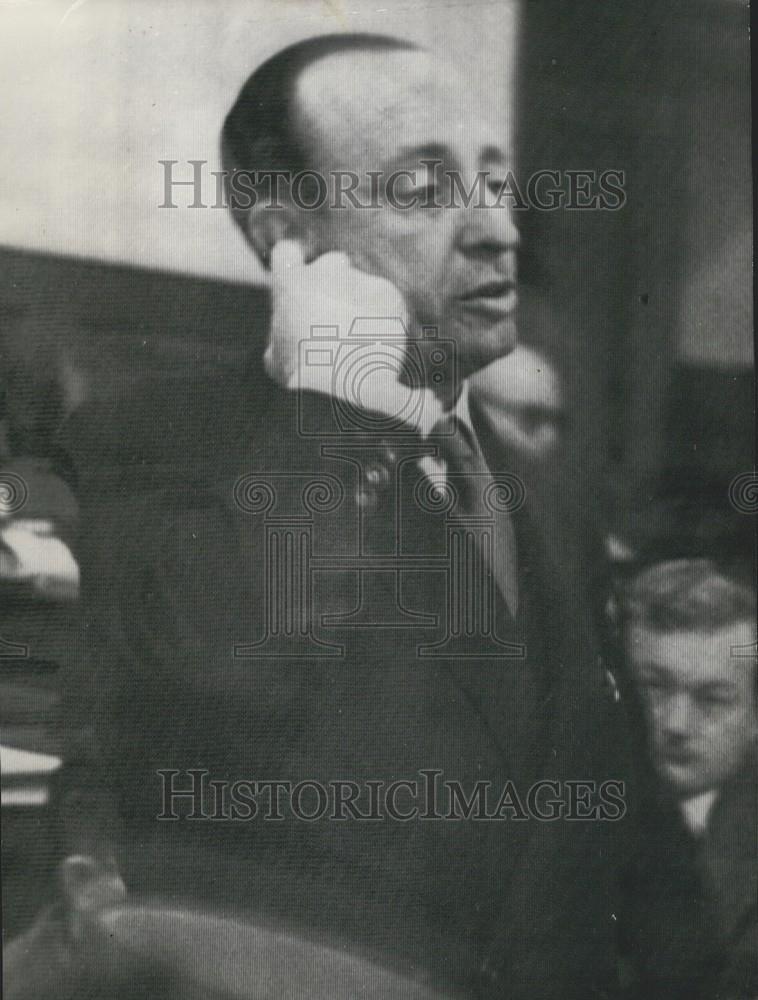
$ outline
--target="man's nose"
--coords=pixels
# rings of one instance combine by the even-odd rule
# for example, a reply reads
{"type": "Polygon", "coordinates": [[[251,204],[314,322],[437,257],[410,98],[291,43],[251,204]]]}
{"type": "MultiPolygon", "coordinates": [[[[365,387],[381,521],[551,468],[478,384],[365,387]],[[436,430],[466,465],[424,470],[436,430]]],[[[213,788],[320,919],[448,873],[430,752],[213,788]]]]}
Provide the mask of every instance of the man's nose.
{"type": "Polygon", "coordinates": [[[467,256],[484,259],[496,257],[505,252],[515,250],[519,244],[519,234],[510,207],[477,204],[475,200],[471,205],[457,209],[460,213],[460,227],[459,246],[467,256]]]}
{"type": "Polygon", "coordinates": [[[665,735],[671,739],[683,739],[691,734],[694,723],[691,701],[685,694],[679,694],[670,698],[667,702],[663,720],[663,727],[665,735]]]}

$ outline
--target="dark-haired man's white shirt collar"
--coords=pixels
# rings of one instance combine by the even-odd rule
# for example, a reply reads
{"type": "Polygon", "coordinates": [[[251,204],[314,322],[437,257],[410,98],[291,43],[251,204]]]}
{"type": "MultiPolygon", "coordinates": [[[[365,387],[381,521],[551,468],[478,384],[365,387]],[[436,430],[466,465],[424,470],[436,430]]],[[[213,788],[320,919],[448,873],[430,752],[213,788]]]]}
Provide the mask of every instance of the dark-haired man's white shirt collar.
{"type": "Polygon", "coordinates": [[[718,790],[710,790],[680,801],[679,808],[682,818],[690,833],[696,838],[704,835],[707,829],[711,812],[718,796],[718,790]]]}

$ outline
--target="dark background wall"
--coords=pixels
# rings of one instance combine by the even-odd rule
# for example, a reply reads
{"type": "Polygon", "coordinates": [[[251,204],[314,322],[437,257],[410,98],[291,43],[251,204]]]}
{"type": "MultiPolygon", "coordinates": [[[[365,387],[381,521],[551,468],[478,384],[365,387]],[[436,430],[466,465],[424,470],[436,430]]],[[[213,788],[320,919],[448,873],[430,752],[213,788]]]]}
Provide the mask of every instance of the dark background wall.
{"type": "Polygon", "coordinates": [[[555,349],[574,397],[576,423],[574,451],[589,483],[600,480],[609,491],[610,521],[642,545],[658,534],[681,531],[682,500],[692,508],[685,530],[701,530],[710,513],[729,520],[728,485],[734,476],[754,467],[752,276],[752,221],[749,18],[746,4],[716,0],[579,3],[528,2],[523,9],[518,148],[524,174],[541,167],[625,170],[627,201],[622,211],[537,213],[524,226],[528,248],[534,252],[536,279],[557,316],[555,349]]]}

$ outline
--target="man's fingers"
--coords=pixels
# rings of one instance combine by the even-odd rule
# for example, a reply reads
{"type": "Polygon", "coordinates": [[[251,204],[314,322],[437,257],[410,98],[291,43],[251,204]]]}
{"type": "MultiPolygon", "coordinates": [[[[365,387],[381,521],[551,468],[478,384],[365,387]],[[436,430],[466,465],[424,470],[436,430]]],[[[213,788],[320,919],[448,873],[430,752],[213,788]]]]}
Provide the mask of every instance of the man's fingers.
{"type": "Polygon", "coordinates": [[[325,270],[346,268],[352,266],[349,257],[344,253],[336,251],[331,251],[320,256],[314,263],[318,265],[320,270],[325,270]]]}
{"type": "Polygon", "coordinates": [[[302,246],[298,241],[290,239],[282,239],[275,244],[271,251],[270,258],[271,270],[275,276],[279,275],[293,267],[302,266],[304,262],[304,254],[302,246]]]}

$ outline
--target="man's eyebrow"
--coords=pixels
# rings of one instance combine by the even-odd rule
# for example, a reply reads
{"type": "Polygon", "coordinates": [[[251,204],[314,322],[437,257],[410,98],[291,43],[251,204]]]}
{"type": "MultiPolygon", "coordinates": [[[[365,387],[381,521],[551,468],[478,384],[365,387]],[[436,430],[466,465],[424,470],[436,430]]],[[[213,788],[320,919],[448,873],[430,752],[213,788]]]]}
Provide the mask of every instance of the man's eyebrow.
{"type": "Polygon", "coordinates": [[[678,686],[682,681],[666,667],[659,664],[654,660],[646,660],[636,662],[636,675],[640,683],[660,683],[666,686],[671,687],[678,686]]]}
{"type": "Polygon", "coordinates": [[[708,695],[730,695],[735,692],[736,686],[733,682],[725,680],[707,682],[698,686],[698,693],[708,695]]]}
{"type": "MultiPolygon", "coordinates": [[[[393,166],[413,161],[432,160],[447,162],[454,160],[455,156],[446,144],[431,142],[415,146],[401,147],[400,151],[392,159],[389,165],[393,166]]],[[[496,163],[500,165],[508,165],[508,158],[504,150],[496,145],[491,144],[483,147],[479,155],[480,163],[496,163]]]]}
{"type": "Polygon", "coordinates": [[[503,149],[495,145],[488,145],[483,148],[480,155],[480,160],[483,162],[495,162],[499,164],[508,165],[508,157],[503,149]]]}
{"type": "Polygon", "coordinates": [[[637,665],[638,679],[641,683],[657,682],[659,681],[670,682],[670,678],[667,672],[657,667],[651,663],[642,663],[637,665]]]}

